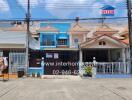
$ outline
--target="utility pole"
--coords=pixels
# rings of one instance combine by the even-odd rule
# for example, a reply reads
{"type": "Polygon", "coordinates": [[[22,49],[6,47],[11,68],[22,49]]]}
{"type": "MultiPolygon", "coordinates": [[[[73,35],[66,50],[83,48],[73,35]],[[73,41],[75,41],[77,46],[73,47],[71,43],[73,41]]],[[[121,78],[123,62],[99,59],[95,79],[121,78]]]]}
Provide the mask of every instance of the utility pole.
{"type": "Polygon", "coordinates": [[[129,32],[128,30],[129,34],[129,38],[130,52],[130,58],[131,66],[130,64],[131,68],[131,74],[132,72],[132,24],[131,13],[132,15],[131,8],[131,0],[127,0],[127,4],[128,16],[128,26],[129,32]]]}
{"type": "Polygon", "coordinates": [[[27,8],[26,19],[27,27],[26,40],[26,60],[25,58],[26,62],[26,73],[24,74],[27,74],[29,66],[29,42],[30,28],[30,0],[28,0],[27,4],[27,8]]]}
{"type": "Polygon", "coordinates": [[[101,21],[101,26],[103,27],[105,24],[104,25],[105,17],[102,16],[101,21]]]}

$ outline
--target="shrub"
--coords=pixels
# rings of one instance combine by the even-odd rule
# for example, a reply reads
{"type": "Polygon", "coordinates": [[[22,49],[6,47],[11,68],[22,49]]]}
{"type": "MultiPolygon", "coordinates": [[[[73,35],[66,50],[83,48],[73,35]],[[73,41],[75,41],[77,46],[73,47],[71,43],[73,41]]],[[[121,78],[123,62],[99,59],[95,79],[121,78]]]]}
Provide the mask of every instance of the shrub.
{"type": "Polygon", "coordinates": [[[92,68],[93,67],[89,66],[85,68],[85,73],[89,75],[92,75],[92,68]]]}

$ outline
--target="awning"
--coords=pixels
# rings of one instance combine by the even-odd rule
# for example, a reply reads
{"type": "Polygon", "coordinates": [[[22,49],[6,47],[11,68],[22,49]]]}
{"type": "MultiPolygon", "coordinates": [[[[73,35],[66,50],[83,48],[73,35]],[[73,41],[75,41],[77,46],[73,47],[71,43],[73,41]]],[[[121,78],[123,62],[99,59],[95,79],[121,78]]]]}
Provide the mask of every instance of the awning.
{"type": "Polygon", "coordinates": [[[26,33],[24,32],[10,31],[6,31],[0,30],[0,48],[25,48],[26,40],[26,33]]]}

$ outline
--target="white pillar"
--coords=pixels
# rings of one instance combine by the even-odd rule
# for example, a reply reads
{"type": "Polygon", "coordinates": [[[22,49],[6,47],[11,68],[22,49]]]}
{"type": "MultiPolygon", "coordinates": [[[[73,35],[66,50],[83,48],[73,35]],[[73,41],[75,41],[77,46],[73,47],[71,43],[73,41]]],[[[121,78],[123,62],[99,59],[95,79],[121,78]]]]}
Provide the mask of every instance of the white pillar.
{"type": "Polygon", "coordinates": [[[130,48],[126,48],[126,53],[127,65],[127,74],[130,74],[131,73],[131,69],[130,58],[130,48]]]}
{"type": "Polygon", "coordinates": [[[72,40],[72,34],[70,34],[70,41],[69,45],[70,43],[70,48],[72,48],[72,43],[73,45],[72,40]]]}
{"type": "Polygon", "coordinates": [[[82,75],[83,75],[83,72],[81,68],[83,62],[83,58],[82,51],[80,48],[79,53],[79,74],[82,75]]]}

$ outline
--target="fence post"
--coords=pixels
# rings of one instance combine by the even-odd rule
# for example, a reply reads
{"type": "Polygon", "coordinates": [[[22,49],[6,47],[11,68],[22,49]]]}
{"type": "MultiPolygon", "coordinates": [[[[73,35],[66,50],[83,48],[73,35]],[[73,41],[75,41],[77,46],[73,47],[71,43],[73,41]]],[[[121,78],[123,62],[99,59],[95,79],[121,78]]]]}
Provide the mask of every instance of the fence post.
{"type": "Polygon", "coordinates": [[[103,65],[103,71],[105,75],[105,65],[106,64],[102,63],[103,65]]]}
{"type": "Polygon", "coordinates": [[[119,67],[118,71],[120,71],[117,73],[121,74],[121,70],[120,72],[121,69],[120,63],[121,64],[119,61],[119,67]]]}
{"type": "Polygon", "coordinates": [[[114,66],[113,65],[114,65],[112,61],[112,73],[112,75],[114,71],[113,70],[114,66]]]}

